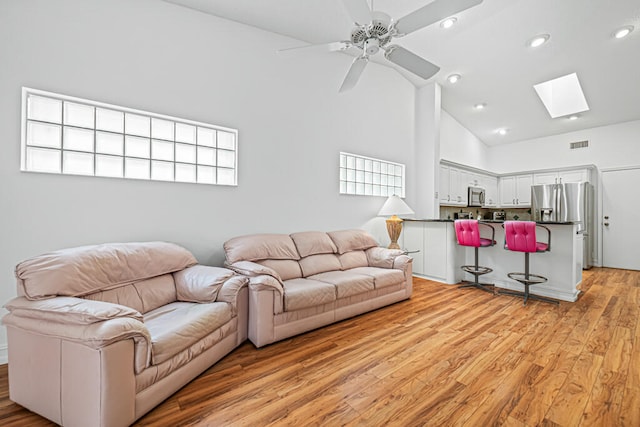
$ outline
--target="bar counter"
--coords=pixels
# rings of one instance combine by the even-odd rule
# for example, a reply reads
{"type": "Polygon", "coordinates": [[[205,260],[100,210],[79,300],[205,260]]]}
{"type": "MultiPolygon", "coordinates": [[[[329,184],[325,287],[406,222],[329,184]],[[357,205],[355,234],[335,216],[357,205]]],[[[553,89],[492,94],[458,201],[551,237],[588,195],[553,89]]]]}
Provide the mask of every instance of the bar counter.
{"type": "MultiPolygon", "coordinates": [[[[462,271],[460,265],[474,265],[474,248],[457,245],[454,227],[454,220],[426,219],[405,219],[401,243],[414,259],[414,275],[455,285],[463,280],[473,280],[473,276],[462,271]]],[[[575,302],[580,292],[579,287],[582,280],[583,236],[577,232],[578,224],[571,222],[538,222],[551,230],[550,252],[530,254],[530,273],[547,277],[547,283],[530,286],[530,293],[571,302],[575,302]]],[[[493,283],[496,287],[520,291],[524,290],[523,285],[507,277],[508,272],[524,272],[525,254],[504,249],[504,230],[501,224],[505,221],[479,220],[494,227],[496,246],[479,248],[479,264],[493,269],[492,272],[480,277],[481,283],[493,283]]],[[[537,241],[546,241],[546,231],[540,229],[537,241]]],[[[481,227],[482,237],[488,237],[483,229],[487,227],[481,227]]]]}

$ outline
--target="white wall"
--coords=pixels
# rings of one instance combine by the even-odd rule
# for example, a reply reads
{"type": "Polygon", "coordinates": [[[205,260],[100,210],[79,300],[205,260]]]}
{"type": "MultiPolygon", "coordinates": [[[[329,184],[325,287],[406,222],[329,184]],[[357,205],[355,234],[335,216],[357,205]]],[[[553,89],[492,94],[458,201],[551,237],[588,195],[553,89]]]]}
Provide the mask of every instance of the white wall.
{"type": "MultiPolygon", "coordinates": [[[[233,236],[257,232],[292,232],[312,229],[329,230],[375,224],[374,218],[385,199],[338,195],[338,151],[346,151],[403,163],[413,169],[414,87],[393,70],[370,63],[356,89],[341,95],[336,92],[352,58],[337,53],[288,59],[276,56],[276,49],[297,44],[291,39],[155,0],[3,0],[0,4],[0,116],[2,120],[0,134],[0,305],[15,295],[13,268],[19,261],[44,252],[66,247],[113,241],[168,240],[189,248],[202,263],[217,265],[223,262],[222,242],[233,236]],[[239,129],[239,187],[227,187],[52,175],[19,172],[21,86],[30,87],[239,129]]],[[[415,195],[415,184],[408,173],[408,204],[415,195]]],[[[0,360],[6,350],[5,329],[0,330],[0,360]]],[[[385,231],[376,237],[386,238],[385,231]]]]}
{"type": "Polygon", "coordinates": [[[632,166],[640,164],[640,121],[633,121],[612,125],[599,127],[542,138],[533,139],[510,144],[489,147],[488,164],[489,170],[499,173],[508,173],[520,171],[594,164],[600,169],[618,167],[632,166]],[[569,149],[570,142],[589,140],[589,147],[573,150],[569,149]]]}
{"type": "Polygon", "coordinates": [[[489,147],[444,110],[441,111],[440,131],[440,158],[454,162],[486,170],[490,170],[488,157],[489,147]]]}

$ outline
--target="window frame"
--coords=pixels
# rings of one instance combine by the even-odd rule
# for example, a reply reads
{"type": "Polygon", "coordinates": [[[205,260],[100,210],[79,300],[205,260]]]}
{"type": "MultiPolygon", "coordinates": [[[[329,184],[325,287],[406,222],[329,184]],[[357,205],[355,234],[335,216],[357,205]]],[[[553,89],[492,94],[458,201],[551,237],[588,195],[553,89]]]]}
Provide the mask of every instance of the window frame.
{"type": "Polygon", "coordinates": [[[238,155],[239,151],[238,130],[231,128],[95,101],[22,86],[20,170],[24,172],[126,179],[162,182],[171,182],[225,186],[238,186],[238,155]],[[29,117],[29,100],[31,96],[44,98],[60,103],[60,122],[29,117]],[[32,154],[44,149],[50,154],[59,152],[60,166],[55,170],[35,170],[29,167],[28,149],[32,154]],[[36,126],[56,128],[59,135],[59,145],[49,147],[28,142],[29,129],[36,126]],[[72,154],[92,156],[93,163],[91,173],[64,171],[71,166],[70,161],[64,166],[67,153],[71,159],[72,154]],[[90,107],[93,115],[92,124],[79,125],[67,122],[67,110],[79,106],[90,107]],[[100,126],[97,119],[99,113],[104,114],[108,110],[122,116],[123,120],[120,130],[109,130],[100,126]],[[91,139],[92,149],[70,149],[66,144],[72,139],[66,135],[73,133],[93,133],[91,139]],[[98,163],[104,156],[122,164],[122,172],[113,176],[98,173],[98,163]],[[118,154],[108,153],[99,148],[99,138],[108,136],[122,139],[122,151],[118,154]],[[148,173],[146,177],[127,176],[126,163],[140,159],[148,163],[148,173]],[[135,118],[141,118],[149,123],[148,135],[141,136],[131,132],[127,125],[127,117],[131,120],[135,118]],[[148,154],[139,155],[127,154],[128,141],[137,138],[143,140],[148,146],[148,154]],[[172,144],[173,158],[169,160],[157,158],[151,150],[155,143],[172,144]],[[181,145],[189,146],[195,152],[193,161],[179,161],[175,153],[181,145]],[[177,129],[181,126],[193,130],[194,138],[192,142],[184,143],[177,138],[177,129]],[[170,126],[174,135],[154,138],[155,125],[160,123],[170,126]],[[177,172],[180,165],[193,171],[194,180],[179,180],[177,172]],[[163,171],[170,164],[173,170],[172,177],[154,178],[154,170],[159,173],[161,167],[155,164],[162,162],[163,171]],[[211,141],[199,140],[201,132],[213,137],[213,145],[205,145],[211,141]],[[208,178],[209,182],[199,181],[199,171],[208,178]],[[208,154],[207,161],[197,158],[200,152],[208,154]],[[219,165],[220,153],[227,163],[219,165]],[[225,181],[219,184],[221,172],[225,174],[225,181]],[[221,146],[220,136],[229,146],[221,146]]]}
{"type": "Polygon", "coordinates": [[[344,195],[369,196],[376,197],[388,197],[395,194],[402,198],[406,196],[406,165],[401,163],[345,152],[339,152],[339,194],[344,195]],[[354,158],[354,167],[348,167],[348,157],[354,158]],[[389,173],[386,172],[390,166],[394,166],[394,173],[389,173]],[[388,180],[392,177],[394,181],[393,185],[389,185],[388,180]],[[353,179],[349,179],[349,171],[353,171],[353,179]],[[376,185],[380,190],[380,194],[375,194],[376,185]],[[367,170],[367,165],[369,161],[371,164],[371,170],[367,170]],[[358,167],[359,160],[363,163],[362,168],[358,167]],[[351,183],[353,191],[348,190],[351,183]],[[366,191],[370,185],[371,192],[366,191]],[[399,173],[395,172],[398,167],[400,169],[399,173]],[[382,172],[383,168],[383,164],[385,172],[382,172]],[[378,168],[375,167],[377,162],[378,168]]]}

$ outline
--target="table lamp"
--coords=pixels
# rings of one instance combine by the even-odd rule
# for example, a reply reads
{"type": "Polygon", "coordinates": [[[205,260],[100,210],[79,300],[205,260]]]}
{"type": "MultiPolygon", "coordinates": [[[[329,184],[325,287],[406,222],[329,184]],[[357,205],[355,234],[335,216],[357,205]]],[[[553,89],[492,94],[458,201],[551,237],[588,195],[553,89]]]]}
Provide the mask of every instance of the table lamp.
{"type": "Polygon", "coordinates": [[[387,229],[391,242],[388,248],[393,249],[401,249],[397,242],[402,230],[402,224],[403,220],[396,215],[413,215],[414,211],[397,195],[391,195],[386,201],[380,210],[377,216],[387,216],[391,215],[391,217],[386,220],[387,229]]]}

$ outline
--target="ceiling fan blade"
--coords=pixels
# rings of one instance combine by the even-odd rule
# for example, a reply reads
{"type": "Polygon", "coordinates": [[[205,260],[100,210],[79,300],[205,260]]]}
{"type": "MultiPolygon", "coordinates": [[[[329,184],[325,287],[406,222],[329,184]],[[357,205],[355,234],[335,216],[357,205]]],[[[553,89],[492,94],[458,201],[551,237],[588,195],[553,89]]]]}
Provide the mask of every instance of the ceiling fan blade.
{"type": "Polygon", "coordinates": [[[434,1],[410,13],[396,22],[395,27],[399,35],[405,35],[451,16],[455,14],[482,3],[483,0],[434,0],[434,1]]]}
{"type": "Polygon", "coordinates": [[[388,47],[384,55],[389,61],[415,74],[424,79],[428,79],[437,73],[440,69],[438,66],[426,60],[404,48],[393,44],[392,46],[388,47]]]}
{"type": "Polygon", "coordinates": [[[277,54],[285,56],[305,52],[313,52],[320,53],[329,52],[344,51],[351,47],[351,42],[341,41],[340,42],[336,42],[321,44],[315,44],[277,50],[277,54]]]}
{"type": "Polygon", "coordinates": [[[343,92],[352,89],[357,83],[363,71],[369,60],[367,56],[362,56],[355,59],[352,64],[338,92],[343,92]]]}
{"type": "Polygon", "coordinates": [[[366,0],[343,0],[343,3],[349,15],[355,24],[364,25],[368,24],[371,20],[371,11],[366,0]]]}

